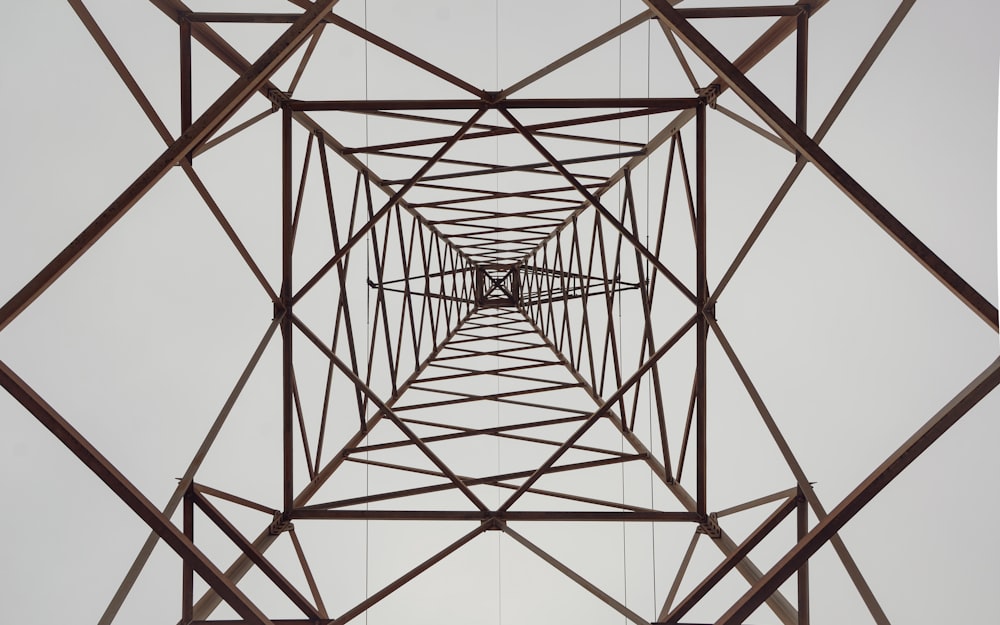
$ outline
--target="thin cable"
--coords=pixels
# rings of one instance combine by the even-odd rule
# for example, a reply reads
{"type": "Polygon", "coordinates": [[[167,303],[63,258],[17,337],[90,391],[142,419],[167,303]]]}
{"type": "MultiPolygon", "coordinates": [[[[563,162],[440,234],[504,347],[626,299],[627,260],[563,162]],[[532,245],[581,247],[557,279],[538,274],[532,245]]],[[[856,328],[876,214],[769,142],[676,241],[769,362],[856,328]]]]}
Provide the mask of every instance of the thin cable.
{"type": "MultiPolygon", "coordinates": [[[[652,607],[652,614],[656,614],[657,604],[656,591],[658,587],[656,573],[656,540],[655,523],[649,522],[650,540],[652,591],[651,595],[652,607]]],[[[650,189],[651,171],[650,162],[647,158],[644,162],[646,173],[646,188],[645,192],[646,212],[646,245],[649,249],[650,212],[650,189]]],[[[647,67],[646,65],[646,97],[651,98],[651,20],[646,22],[647,67]]],[[[652,415],[653,411],[651,385],[647,385],[647,413],[648,439],[651,444],[653,440],[652,415]]],[[[655,509],[654,480],[652,470],[648,473],[649,483],[649,505],[651,509],[655,509]]],[[[646,143],[648,144],[651,138],[650,117],[646,115],[646,143]]],[[[649,263],[648,258],[646,262],[647,270],[646,276],[649,277],[649,263]]],[[[660,219],[666,218],[664,213],[660,219]]]]}
{"type": "MultiPolygon", "coordinates": [[[[624,604],[628,605],[628,557],[626,525],[622,520],[621,525],[622,547],[622,569],[624,604]]],[[[618,99],[622,98],[622,91],[623,35],[617,36],[618,44],[618,99]]],[[[622,504],[625,504],[626,481],[625,476],[625,465],[623,462],[620,466],[622,504]]],[[[622,298],[618,298],[619,318],[618,330],[619,334],[619,345],[621,345],[622,309],[622,298]]],[[[618,141],[622,140],[622,121],[619,117],[618,124],[618,141]]],[[[619,25],[623,22],[622,0],[619,0],[619,25]]],[[[624,444],[625,440],[624,431],[620,441],[620,451],[624,454],[624,444]]],[[[625,426],[625,414],[621,415],[623,430],[625,426]]],[[[623,622],[628,623],[628,618],[623,615],[623,622]]]]}
{"type": "MultiPolygon", "coordinates": [[[[370,535],[369,520],[365,518],[365,543],[364,547],[365,561],[365,599],[370,598],[370,558],[369,547],[370,535]]],[[[371,354],[371,289],[366,289],[366,328],[367,348],[366,353],[371,354]]],[[[368,40],[364,40],[363,53],[364,81],[364,99],[368,100],[369,94],[368,40]]],[[[370,275],[371,253],[371,235],[369,230],[366,240],[366,277],[370,275]]],[[[365,462],[365,485],[366,497],[365,510],[369,509],[367,498],[370,494],[370,463],[365,462]]],[[[369,116],[365,114],[364,119],[365,145],[369,145],[369,116]]],[[[364,29],[368,31],[368,0],[364,1],[363,19],[364,29]]],[[[364,156],[366,170],[369,166],[369,156],[367,151],[364,156]]],[[[364,623],[368,625],[368,610],[364,611],[364,623]]],[[[369,451],[365,450],[365,456],[366,462],[369,458],[369,451]]],[[[364,183],[367,184],[367,177],[364,183]]]]}
{"type": "MultiPolygon", "coordinates": [[[[499,0],[494,0],[494,7],[494,30],[495,80],[494,89],[499,92],[500,88],[499,76],[500,70],[500,21],[499,0]]],[[[497,532],[497,625],[502,625],[502,532],[497,532]]],[[[501,475],[501,437],[496,436],[496,474],[501,475]]],[[[499,143],[500,139],[498,134],[495,138],[495,163],[499,166],[499,143]]],[[[497,340],[496,349],[497,353],[496,362],[496,369],[500,370],[499,340],[497,340]]],[[[494,174],[495,190],[499,195],[499,174],[494,174]]],[[[500,427],[500,402],[496,402],[497,416],[497,427],[500,427]]],[[[498,125],[500,120],[499,111],[494,109],[494,126],[498,125]]],[[[500,489],[495,489],[497,497],[497,507],[500,507],[500,489]]],[[[495,212],[499,213],[499,196],[495,201],[495,212]]],[[[497,374],[497,390],[498,396],[500,391],[500,376],[497,374]]],[[[495,225],[498,225],[499,216],[495,220],[495,225]]],[[[497,335],[495,325],[495,337],[497,335]]]]}

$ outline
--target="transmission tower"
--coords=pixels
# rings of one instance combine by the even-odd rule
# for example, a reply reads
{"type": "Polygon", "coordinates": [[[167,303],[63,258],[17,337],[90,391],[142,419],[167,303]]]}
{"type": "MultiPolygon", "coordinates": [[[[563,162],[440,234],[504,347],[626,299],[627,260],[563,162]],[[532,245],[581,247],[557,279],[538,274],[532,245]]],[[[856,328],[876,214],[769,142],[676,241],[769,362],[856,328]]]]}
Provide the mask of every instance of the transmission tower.
{"type": "MultiPolygon", "coordinates": [[[[886,625],[894,612],[841,532],[887,485],[1000,383],[997,308],[877,199],[868,182],[889,171],[849,171],[823,143],[906,22],[914,0],[837,14],[836,2],[716,3],[651,0],[613,3],[394,3],[327,0],[247,3],[157,0],[138,8],[67,3],[131,99],[124,115],[141,115],[163,142],[138,175],[128,169],[113,201],[0,308],[0,333],[29,337],[31,316],[74,272],[118,276],[123,288],[86,295],[116,311],[157,307],[173,272],[195,285],[170,295],[175,312],[150,318],[143,336],[97,334],[109,351],[96,353],[143,378],[132,402],[129,388],[39,377],[38,365],[0,362],[0,384],[145,524],[145,542],[128,533],[117,547],[132,551],[97,622],[319,625],[387,621],[506,623],[562,620],[670,625],[831,622],[830,604],[851,601],[869,622],[886,625]],[[923,338],[922,313],[899,310],[908,279],[923,285],[929,275],[936,304],[971,322],[981,353],[936,358],[918,349],[893,354],[875,339],[905,328],[923,338]],[[883,382],[888,389],[909,388],[923,409],[900,439],[879,402],[870,383],[853,372],[888,359],[955,361],[945,396],[910,379],[883,382]],[[807,456],[876,459],[828,498],[807,456]],[[823,349],[797,333],[826,302],[806,301],[820,288],[847,295],[821,329],[823,349]],[[131,415],[101,416],[102,398],[81,411],[73,398],[93,392],[131,405],[131,415]],[[136,75],[127,49],[153,55],[163,73],[136,75]],[[190,463],[165,462],[155,451],[175,435],[190,463]],[[131,281],[129,264],[151,260],[164,272],[131,281]],[[890,250],[886,265],[863,262],[868,246],[890,250]],[[99,440],[125,440],[127,452],[104,456],[99,440]],[[870,351],[837,352],[839,335],[847,345],[872,340],[870,351]],[[823,381],[823,396],[804,385],[810,369],[823,381]],[[806,268],[813,252],[832,254],[829,264],[806,268]],[[183,345],[195,346],[180,363],[168,356],[183,345]],[[814,270],[840,282],[818,288],[814,270]],[[832,574],[840,590],[824,594],[832,574]],[[836,416],[847,405],[864,413],[836,416]]],[[[119,320],[85,307],[68,313],[113,332],[119,320]]]]}

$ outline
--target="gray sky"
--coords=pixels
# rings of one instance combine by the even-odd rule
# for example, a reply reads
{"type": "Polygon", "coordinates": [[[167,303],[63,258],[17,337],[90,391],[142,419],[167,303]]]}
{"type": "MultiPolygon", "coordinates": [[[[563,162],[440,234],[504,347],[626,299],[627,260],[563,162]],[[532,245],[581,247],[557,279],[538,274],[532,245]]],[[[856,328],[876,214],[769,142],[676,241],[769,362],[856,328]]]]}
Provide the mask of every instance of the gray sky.
{"type": "MultiPolygon", "coordinates": [[[[828,509],[997,356],[997,337],[812,168],[807,169],[718,305],[720,322],[828,509]]],[[[271,305],[183,175],[172,171],[74,267],[0,335],[0,357],[49,401],[156,504],[162,506],[271,319],[271,305]]],[[[964,0],[950,3],[918,2],[822,145],[839,163],[991,302],[997,302],[997,6],[964,0]]],[[[0,77],[8,88],[0,103],[2,213],[0,299],[6,301],[100,212],[164,149],[160,140],[65,2],[22,2],[9,7],[0,28],[0,77]]],[[[1000,402],[988,397],[847,526],[842,535],[893,623],[977,622],[994,613],[994,592],[1000,584],[1000,540],[994,529],[1000,402]]],[[[17,623],[96,622],[148,530],[129,510],[8,395],[0,396],[0,534],[0,617],[17,623]]],[[[639,2],[435,2],[394,5],[342,0],[338,12],[486,89],[504,87],[643,8],[639,2]]],[[[368,615],[371,625],[405,617],[422,622],[510,623],[538,619],[602,623],[621,618],[507,539],[489,533],[368,615]],[[448,602],[447,619],[432,611],[448,602]]],[[[558,530],[526,526],[524,532],[648,619],[662,601],[691,528],[607,525],[558,530]]],[[[709,277],[716,283],[793,162],[789,154],[714,112],[709,118],[709,277]]],[[[720,509],[794,484],[716,343],[711,358],[712,509],[720,509]]],[[[274,282],[278,276],[278,125],[274,117],[197,162],[216,198],[274,282]]],[[[278,506],[279,349],[268,351],[199,479],[278,506]]],[[[329,601],[344,608],[394,575],[419,556],[467,531],[460,527],[406,527],[354,523],[332,535],[301,529],[317,549],[317,574],[336,589],[329,601]]],[[[691,95],[658,30],[642,27],[523,92],[524,97],[691,95]]],[[[175,24],[146,4],[96,1],[87,3],[173,133],[178,127],[175,24]]],[[[821,119],[895,7],[895,1],[833,0],[811,23],[810,131],[821,119]]],[[[300,98],[457,97],[454,88],[413,76],[395,62],[342,34],[330,34],[319,48],[328,64],[303,79],[300,98]]],[[[179,559],[161,545],[117,623],[176,623],[179,603],[179,559]]],[[[813,623],[871,622],[829,546],[813,559],[813,623]]],[[[794,50],[788,43],[748,76],[788,112],[794,50]]],[[[233,74],[195,49],[195,107],[200,111],[231,83],[233,74]]],[[[251,59],[281,30],[271,25],[220,28],[251,59]]],[[[705,24],[705,35],[730,55],[768,25],[751,20],[735,30],[705,24]]],[[[640,204],[654,204],[658,157],[636,173],[640,204]]],[[[762,545],[754,560],[764,569],[792,544],[786,530],[762,545]]],[[[621,497],[653,498],[648,472],[609,476],[639,486],[621,497]]],[[[362,127],[331,116],[330,123],[348,146],[363,141],[362,127]]],[[[241,586],[264,606],[283,606],[258,578],[241,586]]],[[[740,579],[722,586],[713,606],[725,606],[746,589],[740,579]]],[[[319,234],[308,231],[302,266],[320,261],[319,234]]],[[[222,568],[233,554],[206,533],[206,547],[222,568]]],[[[398,127],[372,122],[369,138],[395,137],[398,127]]],[[[243,119],[268,108],[259,97],[236,116],[243,119]]],[[[734,534],[749,530],[760,518],[731,519],[734,534]]],[[[705,548],[695,566],[707,571],[719,556],[705,548]]],[[[245,3],[219,1],[195,6],[209,10],[230,10],[245,3]]],[[[722,103],[746,115],[747,109],[730,94],[722,103]]],[[[351,279],[362,286],[366,270],[358,260],[351,279]]],[[[259,517],[233,512],[248,527],[260,526],[259,517]]],[[[646,138],[644,124],[620,130],[646,138]]],[[[762,610],[751,623],[777,622],[762,610]]],[[[497,143],[496,152],[524,147],[497,143]]],[[[257,1],[262,10],[286,5],[257,1]]]]}

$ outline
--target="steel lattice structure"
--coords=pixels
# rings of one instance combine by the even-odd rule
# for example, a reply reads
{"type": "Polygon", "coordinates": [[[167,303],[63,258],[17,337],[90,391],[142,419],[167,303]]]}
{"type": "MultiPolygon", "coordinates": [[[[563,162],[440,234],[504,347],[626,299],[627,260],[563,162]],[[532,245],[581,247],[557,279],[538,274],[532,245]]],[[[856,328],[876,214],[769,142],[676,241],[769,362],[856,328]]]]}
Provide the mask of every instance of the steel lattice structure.
{"type": "Polygon", "coordinates": [[[828,543],[875,624],[890,621],[839,532],[887,484],[1000,383],[1000,360],[995,360],[934,415],[837,505],[824,504],[726,330],[724,319],[739,315],[722,297],[804,171],[819,173],[990,329],[998,331],[998,309],[929,248],[820,146],[915,2],[901,1],[819,125],[808,104],[810,79],[810,24],[823,18],[824,0],[722,6],[652,0],[624,3],[622,18],[499,90],[485,90],[345,16],[336,0],[291,0],[284,11],[218,12],[209,3],[150,0],[177,33],[179,129],[171,130],[82,0],[68,2],[167,147],[107,208],[0,309],[3,331],[166,177],[184,178],[211,213],[274,316],[165,507],[158,507],[72,425],[73,409],[51,405],[8,365],[0,363],[0,384],[150,527],[150,535],[100,622],[111,624],[160,540],[181,557],[179,610],[165,617],[183,623],[338,624],[358,619],[486,535],[498,535],[563,575],[606,609],[594,622],[618,617],[634,623],[810,623],[809,559],[828,543]],[[614,528],[629,524],[683,528],[684,536],[651,612],[604,588],[532,536],[534,526],[574,527],[583,522],[614,528]],[[710,259],[714,186],[731,183],[712,168],[712,132],[723,126],[779,154],[788,172],[746,237],[720,261],[710,259]],[[382,523],[389,534],[432,523],[448,538],[386,582],[352,599],[314,571],[329,546],[361,523],[382,523]],[[230,415],[251,409],[239,401],[267,352],[276,358],[278,404],[262,418],[275,426],[267,470],[277,476],[267,493],[240,481],[239,470],[200,472],[230,415]],[[713,423],[726,428],[733,388],[744,394],[782,466],[781,489],[750,492],[723,510],[713,467],[713,423]],[[646,54],[676,73],[638,97],[589,83],[567,88],[553,78],[636,32],[656,39],[646,54]],[[327,41],[351,42],[393,61],[403,97],[378,97],[363,95],[320,77],[336,63],[327,41]],[[266,205],[278,272],[268,267],[214,189],[233,184],[275,187],[281,205],[266,205]],[[789,114],[747,75],[774,54],[788,53],[789,114]],[[715,24],[763,24],[738,54],[723,53],[706,33],[715,24]],[[232,168],[248,149],[273,154],[271,180],[238,179],[232,168]],[[206,96],[199,72],[210,61],[238,77],[216,96],[206,96]],[[239,51],[240,33],[278,33],[255,58],[239,51]],[[247,575],[263,581],[280,600],[257,601],[240,585],[247,575]],[[714,546],[712,567],[688,571],[693,553],[707,543],[714,546]],[[736,576],[749,584],[734,597],[709,591],[736,576]],[[758,544],[785,554],[755,565],[758,544]],[[711,392],[715,375],[730,380],[725,392],[711,392]]]}

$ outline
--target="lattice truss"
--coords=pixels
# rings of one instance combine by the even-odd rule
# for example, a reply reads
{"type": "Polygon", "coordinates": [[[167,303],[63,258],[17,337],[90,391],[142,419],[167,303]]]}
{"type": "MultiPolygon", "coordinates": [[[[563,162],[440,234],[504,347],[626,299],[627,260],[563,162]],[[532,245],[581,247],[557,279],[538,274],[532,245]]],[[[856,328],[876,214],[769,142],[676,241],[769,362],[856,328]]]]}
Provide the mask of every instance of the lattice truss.
{"type": "MultiPolygon", "coordinates": [[[[809,622],[809,560],[826,543],[830,566],[851,580],[850,600],[863,602],[873,623],[889,623],[886,612],[838,532],[887,483],[1000,381],[994,361],[923,427],[834,508],[822,501],[725,325],[742,313],[725,300],[783,201],[811,204],[793,191],[800,176],[819,174],[831,194],[885,231],[879,244],[900,247],[996,332],[997,310],[900,222],[821,148],[823,140],[914,4],[902,1],[869,43],[850,42],[860,63],[826,111],[808,107],[809,25],[823,17],[824,0],[768,5],[623,0],[620,17],[598,32],[575,34],[569,16],[517,34],[530,70],[490,91],[450,68],[464,52],[458,44],[437,62],[364,26],[376,3],[293,0],[222,13],[214,2],[152,0],[179,39],[179,128],[165,122],[83,1],[68,2],[168,148],[90,225],[2,308],[2,328],[13,321],[126,214],[168,179],[192,188],[241,260],[237,279],[252,282],[260,305],[244,313],[267,328],[213,423],[196,415],[205,438],[183,474],[167,504],[155,505],[71,425],[73,407],[51,405],[5,364],[0,375],[4,387],[111,488],[153,530],[100,622],[111,623],[123,605],[145,623],[342,623],[406,618],[424,622],[496,622],[461,610],[460,592],[515,621],[675,623],[809,622]],[[145,610],[128,598],[160,540],[179,555],[162,578],[176,611],[145,610]],[[632,47],[642,50],[646,65],[634,85],[622,78],[621,54],[632,47]],[[765,92],[754,80],[756,66],[784,71],[783,92],[765,92]],[[738,169],[722,156],[736,147],[749,155],[738,169]],[[631,595],[618,577],[624,552],[632,582],[631,595]],[[505,594],[494,603],[503,553],[505,594]],[[239,164],[256,153],[264,165],[244,171],[239,164]],[[773,194],[760,204],[755,186],[773,194]],[[234,202],[229,189],[250,190],[234,202]],[[738,238],[724,224],[741,223],[738,238]]],[[[439,31],[414,23],[425,37],[490,45],[495,24],[462,23],[462,2],[439,31]]],[[[391,3],[404,19],[421,11],[391,3]]]]}

